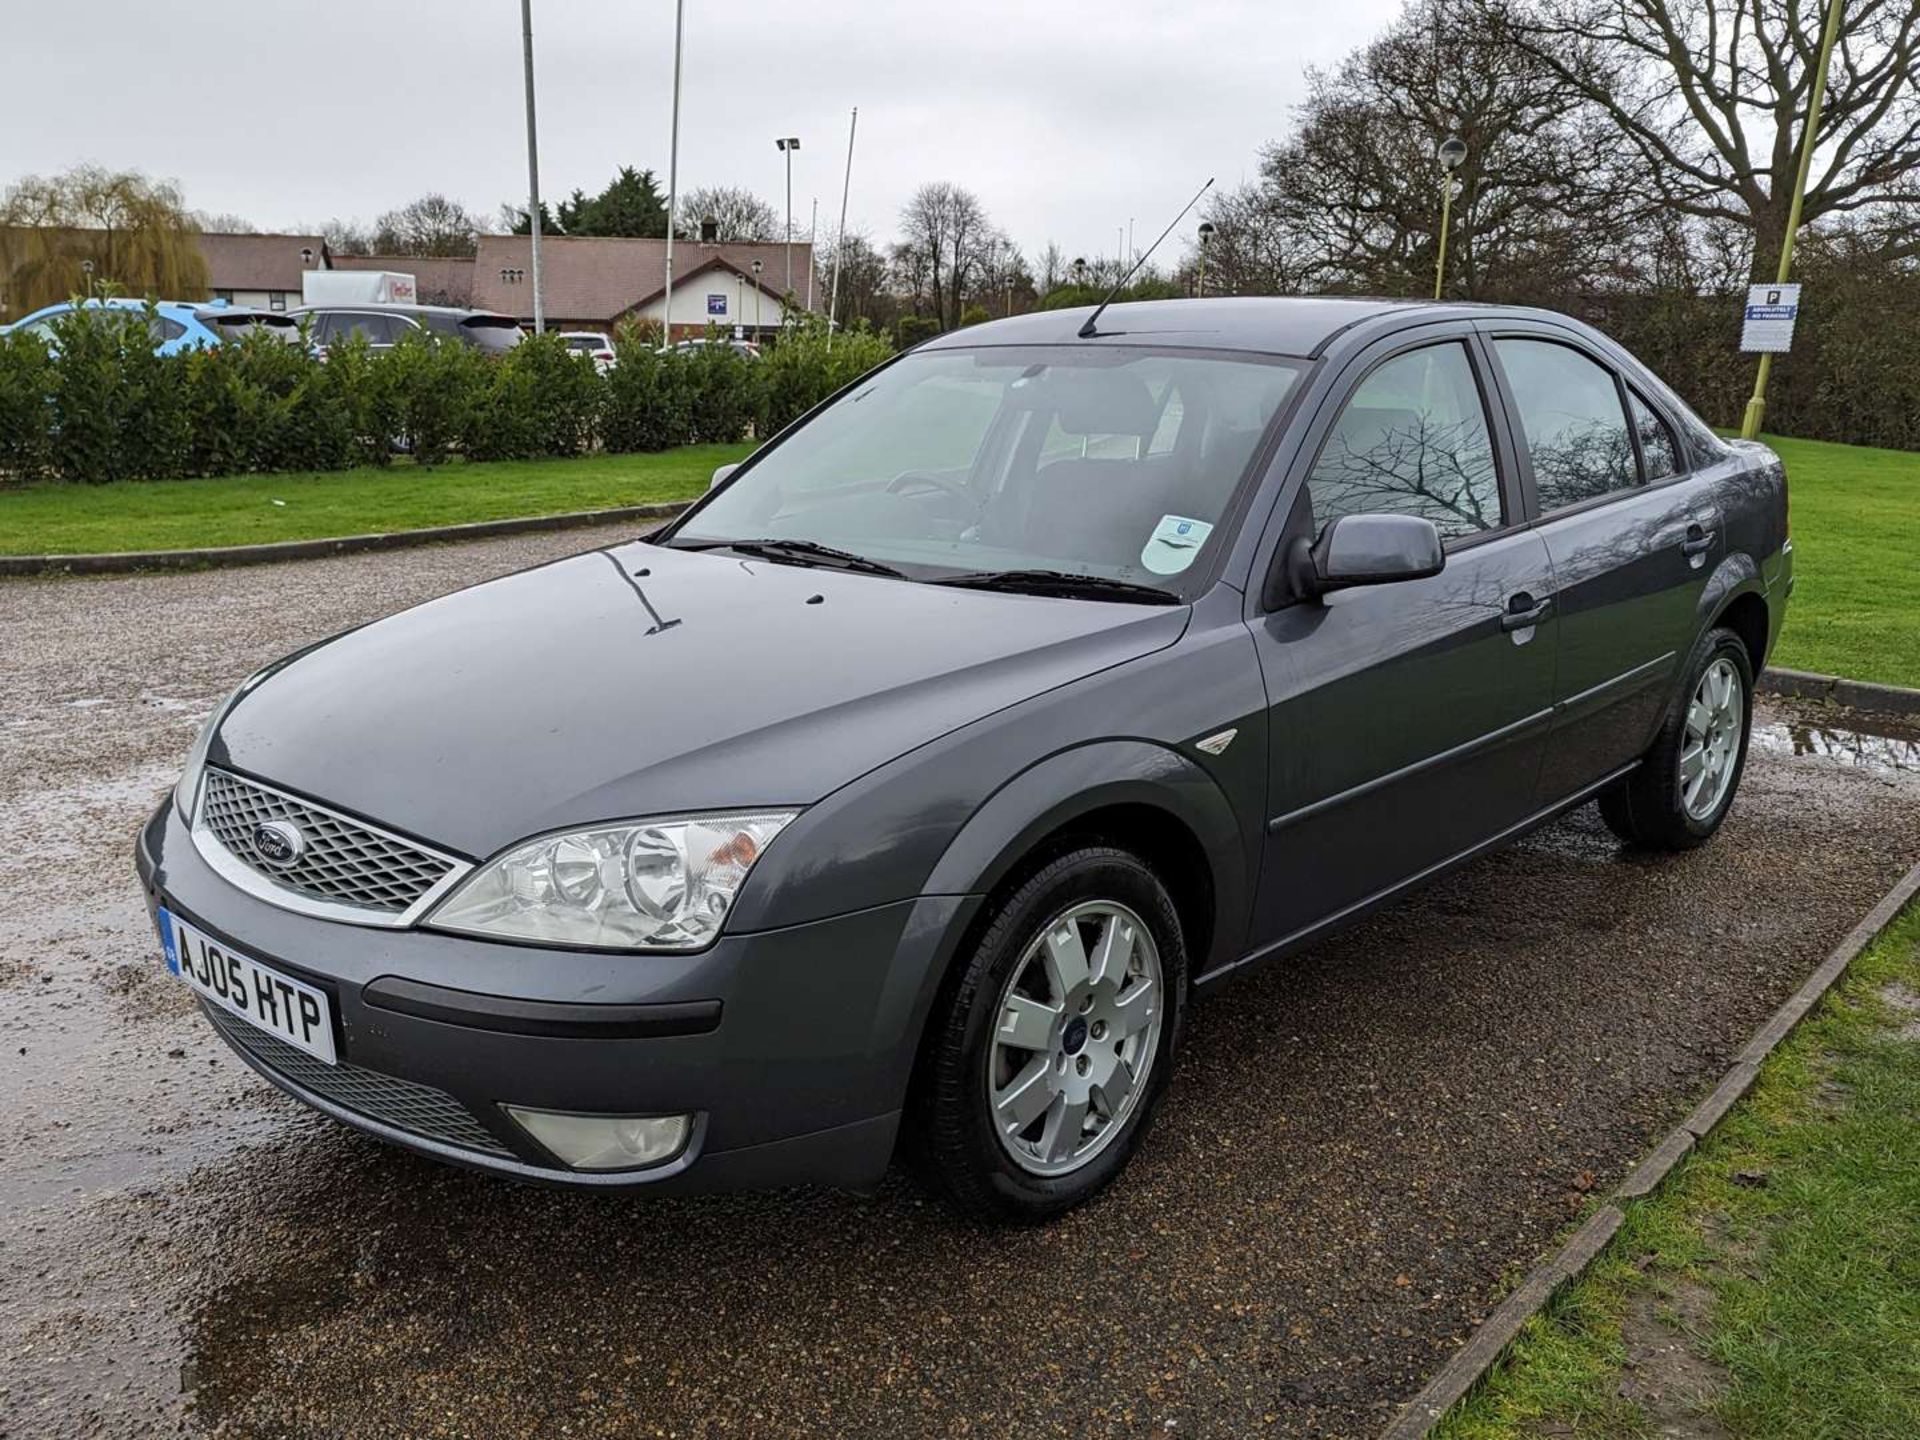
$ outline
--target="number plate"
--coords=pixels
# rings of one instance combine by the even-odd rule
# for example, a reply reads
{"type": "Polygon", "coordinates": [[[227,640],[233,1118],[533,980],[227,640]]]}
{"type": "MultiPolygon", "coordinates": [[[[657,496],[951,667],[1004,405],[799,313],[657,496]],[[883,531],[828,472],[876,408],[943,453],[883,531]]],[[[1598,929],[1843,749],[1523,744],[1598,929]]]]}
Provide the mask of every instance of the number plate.
{"type": "Polygon", "coordinates": [[[324,992],[266,966],[205,935],[162,906],[155,914],[168,970],[186,982],[202,996],[244,1020],[329,1065],[338,1064],[329,999],[324,992]]]}

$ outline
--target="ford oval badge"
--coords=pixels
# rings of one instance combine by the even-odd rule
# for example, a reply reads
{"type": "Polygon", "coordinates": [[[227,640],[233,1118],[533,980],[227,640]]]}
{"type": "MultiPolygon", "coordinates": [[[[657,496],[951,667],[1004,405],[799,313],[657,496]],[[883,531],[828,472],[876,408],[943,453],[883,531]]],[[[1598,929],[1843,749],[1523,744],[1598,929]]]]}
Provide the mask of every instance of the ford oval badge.
{"type": "Polygon", "coordinates": [[[262,860],[277,867],[285,867],[294,864],[306,850],[306,839],[301,830],[290,821],[274,820],[256,825],[251,836],[253,847],[262,860]]]}

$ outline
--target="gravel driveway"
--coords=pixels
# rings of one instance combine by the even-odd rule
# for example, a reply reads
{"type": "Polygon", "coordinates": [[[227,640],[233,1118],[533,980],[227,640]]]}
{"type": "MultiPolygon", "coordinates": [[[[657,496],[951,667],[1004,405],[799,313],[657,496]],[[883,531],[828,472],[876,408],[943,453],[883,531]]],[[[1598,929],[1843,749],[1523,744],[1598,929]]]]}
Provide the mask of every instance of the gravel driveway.
{"type": "Polygon", "coordinates": [[[1502,1284],[1699,1097],[1759,1023],[1920,852],[1920,748],[1765,712],[1743,793],[1719,841],[1679,860],[1627,857],[1586,810],[1303,957],[1200,1002],[1168,1105],[1130,1172],[1102,1200],[1047,1229],[995,1233],[956,1220],[900,1178],[868,1198],[808,1192],[668,1201],[535,1190],[442,1168],[350,1134],[278,1095],[229,1054],[159,967],[131,867],[130,842],[217,696],[256,665],[311,638],[481,578],[617,538],[579,532],[246,570],[0,586],[0,802],[8,821],[0,874],[0,1435],[542,1436],[1371,1435],[1481,1318],[1502,1284]]]}

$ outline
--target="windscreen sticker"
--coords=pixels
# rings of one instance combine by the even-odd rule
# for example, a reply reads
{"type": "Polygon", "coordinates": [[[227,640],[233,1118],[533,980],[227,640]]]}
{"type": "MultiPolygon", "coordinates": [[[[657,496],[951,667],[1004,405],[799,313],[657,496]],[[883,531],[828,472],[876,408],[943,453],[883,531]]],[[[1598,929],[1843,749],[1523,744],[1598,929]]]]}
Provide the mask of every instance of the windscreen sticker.
{"type": "Polygon", "coordinates": [[[1210,534],[1213,526],[1207,522],[1175,515],[1163,515],[1141,553],[1141,562],[1148,571],[1161,575],[1178,574],[1189,566],[1210,534]]]}

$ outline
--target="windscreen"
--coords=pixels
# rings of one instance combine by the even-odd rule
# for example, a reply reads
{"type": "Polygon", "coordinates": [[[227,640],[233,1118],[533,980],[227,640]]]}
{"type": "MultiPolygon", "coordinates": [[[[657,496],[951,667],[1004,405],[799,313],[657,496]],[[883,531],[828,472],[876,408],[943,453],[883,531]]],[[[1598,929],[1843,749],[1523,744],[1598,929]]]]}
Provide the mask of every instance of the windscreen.
{"type": "Polygon", "coordinates": [[[226,342],[238,342],[250,334],[262,333],[290,343],[298,343],[299,337],[297,322],[288,316],[266,312],[239,312],[201,311],[199,319],[226,342]]]}
{"type": "Polygon", "coordinates": [[[1101,347],[1007,347],[919,352],[875,373],[744,469],[676,531],[674,543],[761,539],[797,540],[835,547],[930,580],[957,572],[1052,570],[1153,586],[1184,595],[1247,472],[1258,442],[1299,375],[1298,364],[1255,356],[1101,347]]]}

